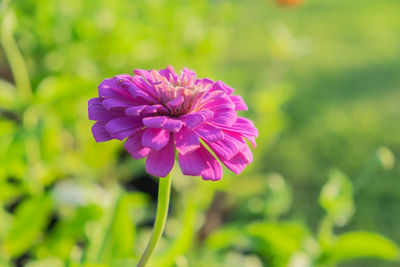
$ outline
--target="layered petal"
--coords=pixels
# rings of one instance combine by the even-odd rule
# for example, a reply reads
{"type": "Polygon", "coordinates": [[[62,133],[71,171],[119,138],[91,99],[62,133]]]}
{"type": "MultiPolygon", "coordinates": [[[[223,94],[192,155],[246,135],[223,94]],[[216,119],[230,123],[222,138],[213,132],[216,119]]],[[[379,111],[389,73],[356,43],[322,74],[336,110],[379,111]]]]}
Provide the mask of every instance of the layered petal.
{"type": "Polygon", "coordinates": [[[125,114],[128,116],[137,116],[141,115],[141,112],[147,107],[149,106],[147,105],[140,105],[136,106],[130,107],[125,110],[125,114]]]}
{"type": "Polygon", "coordinates": [[[201,175],[204,180],[218,180],[222,178],[222,168],[220,164],[204,146],[200,145],[198,149],[184,155],[179,154],[179,163],[183,174],[197,176],[201,175]]]}
{"type": "Polygon", "coordinates": [[[230,95],[230,97],[232,101],[235,105],[235,110],[242,111],[247,111],[248,109],[248,108],[242,97],[238,95],[230,95]]]}
{"type": "Polygon", "coordinates": [[[158,72],[168,80],[171,81],[177,81],[179,79],[179,75],[176,74],[173,66],[169,65],[166,69],[161,70],[158,72]]]}
{"type": "Polygon", "coordinates": [[[246,166],[252,162],[252,154],[250,150],[251,149],[248,149],[244,151],[239,153],[229,160],[222,160],[222,163],[229,169],[237,175],[243,171],[246,166]]]}
{"type": "Polygon", "coordinates": [[[141,115],[145,116],[148,115],[156,115],[160,113],[164,113],[162,114],[168,113],[168,110],[164,106],[157,104],[153,105],[146,106],[141,112],[141,115]]]}
{"type": "Polygon", "coordinates": [[[183,124],[183,122],[179,120],[175,119],[172,119],[165,116],[157,116],[155,117],[148,117],[143,119],[143,123],[146,127],[150,128],[154,128],[163,129],[174,132],[178,132],[181,128],[183,124]]]}
{"type": "Polygon", "coordinates": [[[208,170],[209,166],[206,161],[202,158],[202,154],[200,153],[200,149],[191,152],[183,155],[179,153],[179,163],[181,170],[184,175],[199,176],[201,175],[203,171],[208,170]]]}
{"type": "Polygon", "coordinates": [[[184,101],[184,97],[183,96],[179,96],[174,99],[170,101],[166,104],[169,109],[173,112],[177,112],[177,109],[182,105],[184,101]]]}
{"type": "Polygon", "coordinates": [[[246,142],[240,137],[228,133],[224,133],[224,137],[223,139],[216,142],[206,144],[219,156],[221,160],[229,160],[242,150],[247,146],[246,142]]]}
{"type": "Polygon", "coordinates": [[[135,102],[130,100],[113,98],[106,98],[102,103],[102,104],[107,110],[116,109],[125,109],[134,105],[135,105],[135,102]]]}
{"type": "Polygon", "coordinates": [[[155,151],[150,152],[146,160],[146,165],[145,163],[146,171],[150,174],[159,177],[164,177],[168,175],[172,169],[174,164],[175,157],[173,137],[171,136],[169,141],[167,145],[162,148],[161,150],[155,151]]]}
{"type": "Polygon", "coordinates": [[[104,122],[96,122],[92,127],[92,133],[96,142],[102,142],[107,141],[112,139],[111,135],[106,131],[105,126],[106,123],[104,122]]]}
{"type": "Polygon", "coordinates": [[[170,138],[170,132],[163,129],[160,129],[150,128],[145,130],[143,134],[141,139],[143,146],[151,148],[155,150],[159,150],[164,147],[168,143],[170,138]]]}
{"type": "Polygon", "coordinates": [[[234,89],[228,86],[224,83],[221,81],[216,81],[210,90],[211,91],[222,91],[228,95],[232,94],[234,91],[234,89]]]}
{"type": "Polygon", "coordinates": [[[181,130],[177,133],[175,135],[175,141],[176,147],[178,151],[181,155],[184,155],[197,149],[200,147],[200,141],[198,136],[195,132],[188,128],[184,126],[183,126],[181,130]]]}
{"type": "Polygon", "coordinates": [[[222,131],[218,128],[214,126],[207,123],[204,123],[202,124],[193,130],[203,139],[211,143],[214,142],[218,141],[223,139],[224,135],[222,131]]]}
{"type": "Polygon", "coordinates": [[[122,75],[118,75],[120,76],[115,76],[114,78],[105,80],[98,86],[99,96],[102,97],[118,98],[127,99],[133,100],[132,96],[129,93],[126,88],[120,86],[122,80],[126,78],[126,76],[122,75]]]}
{"type": "Polygon", "coordinates": [[[139,119],[130,117],[122,117],[120,118],[112,119],[105,124],[105,129],[110,133],[112,137],[121,140],[131,135],[141,129],[143,125],[141,121],[139,119]]]}
{"type": "Polygon", "coordinates": [[[93,120],[105,122],[122,116],[124,115],[124,113],[120,111],[108,111],[103,105],[103,100],[100,98],[94,98],[89,101],[88,110],[88,112],[89,120],[93,120]]]}
{"type": "Polygon", "coordinates": [[[218,124],[218,127],[226,132],[229,132],[233,134],[238,134],[249,140],[252,144],[254,148],[256,145],[255,137],[258,137],[258,132],[251,120],[242,117],[238,117],[236,122],[232,125],[230,126],[218,124]]]}
{"type": "Polygon", "coordinates": [[[187,114],[184,115],[180,117],[180,118],[185,125],[190,128],[195,128],[201,124],[213,118],[214,114],[211,110],[205,109],[203,110],[201,110],[187,114]]]}
{"type": "Polygon", "coordinates": [[[142,137],[144,130],[142,130],[130,136],[126,141],[124,145],[125,149],[131,154],[134,159],[139,159],[143,158],[148,155],[151,150],[149,147],[147,147],[143,146],[142,141],[142,137]]]}

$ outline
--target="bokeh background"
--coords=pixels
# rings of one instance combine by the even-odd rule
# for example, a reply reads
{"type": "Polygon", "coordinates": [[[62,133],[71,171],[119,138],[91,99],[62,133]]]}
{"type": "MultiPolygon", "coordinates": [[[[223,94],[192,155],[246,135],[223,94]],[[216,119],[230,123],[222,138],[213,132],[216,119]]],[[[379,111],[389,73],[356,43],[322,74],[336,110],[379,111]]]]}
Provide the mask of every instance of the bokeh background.
{"type": "Polygon", "coordinates": [[[254,151],[254,162],[238,177],[226,170],[220,182],[206,182],[197,177],[183,177],[178,167],[173,170],[173,189],[167,227],[151,266],[307,267],[316,266],[399,266],[400,222],[400,164],[396,160],[400,155],[400,1],[396,0],[145,0],[126,1],[88,0],[0,0],[0,266],[57,267],[65,266],[104,267],[135,266],[148,240],[155,214],[158,181],[145,173],[143,160],[135,161],[123,149],[122,142],[95,143],[90,130],[92,124],[87,117],[87,101],[97,94],[97,85],[104,79],[117,74],[130,73],[134,68],[159,69],[171,64],[178,70],[187,67],[196,71],[198,76],[222,80],[243,96],[251,109],[242,115],[252,118],[259,130],[258,146],[254,151]]]}

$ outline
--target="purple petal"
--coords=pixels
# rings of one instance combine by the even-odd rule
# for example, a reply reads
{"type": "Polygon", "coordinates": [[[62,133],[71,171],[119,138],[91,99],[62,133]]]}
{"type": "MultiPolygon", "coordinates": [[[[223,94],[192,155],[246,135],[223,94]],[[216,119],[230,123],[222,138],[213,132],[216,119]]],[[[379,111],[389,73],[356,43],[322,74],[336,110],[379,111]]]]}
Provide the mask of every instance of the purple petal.
{"type": "Polygon", "coordinates": [[[92,131],[94,138],[96,141],[97,142],[102,142],[107,141],[112,139],[111,135],[106,131],[105,126],[106,123],[104,122],[96,122],[92,127],[92,131]]]}
{"type": "Polygon", "coordinates": [[[149,106],[147,105],[138,105],[140,106],[136,106],[128,108],[125,110],[125,114],[128,116],[139,116],[143,110],[147,107],[149,106]]]}
{"type": "Polygon", "coordinates": [[[181,170],[184,175],[199,176],[201,175],[203,171],[205,171],[211,167],[207,164],[207,161],[203,159],[203,155],[201,152],[200,147],[200,145],[198,149],[184,155],[180,154],[179,155],[179,163],[181,170]]]}
{"type": "Polygon", "coordinates": [[[157,101],[147,93],[143,90],[135,86],[131,86],[133,87],[129,87],[129,90],[128,88],[130,95],[134,98],[139,98],[143,100],[148,103],[156,103],[157,101]]]}
{"type": "Polygon", "coordinates": [[[211,143],[207,143],[207,144],[216,154],[221,160],[229,160],[246,147],[247,147],[247,145],[244,140],[239,137],[235,137],[229,134],[230,133],[225,133],[224,135],[224,139],[211,143]]]}
{"type": "Polygon", "coordinates": [[[222,91],[229,95],[233,93],[234,91],[234,89],[228,86],[221,81],[216,81],[210,90],[210,92],[215,91],[222,91]]]}
{"type": "Polygon", "coordinates": [[[192,152],[185,155],[179,154],[179,163],[183,174],[196,176],[201,175],[203,180],[218,180],[222,178],[222,168],[220,164],[208,150],[201,144],[198,149],[192,152]]]}
{"type": "Polygon", "coordinates": [[[144,131],[143,130],[134,134],[127,139],[124,145],[125,149],[131,154],[134,159],[140,159],[148,155],[151,150],[150,148],[146,147],[143,146],[141,141],[142,135],[144,131]]]}
{"type": "Polygon", "coordinates": [[[169,143],[170,135],[169,131],[162,129],[157,129],[151,128],[145,130],[141,138],[142,143],[144,147],[149,147],[155,150],[159,150],[169,143]]]}
{"type": "Polygon", "coordinates": [[[250,149],[244,153],[241,152],[229,160],[228,161],[222,160],[222,162],[225,166],[236,174],[238,175],[238,174],[242,172],[247,165],[251,163],[252,157],[252,155],[250,149]]]}
{"type": "Polygon", "coordinates": [[[157,92],[151,83],[151,80],[149,81],[146,80],[141,77],[135,76],[133,79],[134,85],[135,83],[136,88],[133,88],[131,92],[137,91],[141,91],[143,92],[147,95],[154,100],[148,101],[151,103],[155,103],[158,101],[152,101],[158,99],[158,94],[157,92]]]}
{"type": "MultiPolygon", "coordinates": [[[[156,91],[152,85],[146,80],[144,79],[140,76],[134,76],[132,79],[132,83],[130,84],[125,84],[127,85],[127,89],[130,95],[135,99],[140,99],[146,103],[147,104],[154,104],[158,102],[158,95],[156,91]]],[[[146,75],[146,77],[151,78],[151,76],[146,75]]],[[[137,71],[136,69],[135,72],[137,71]]]]}
{"type": "Polygon", "coordinates": [[[193,130],[203,139],[209,142],[215,142],[223,139],[224,137],[223,131],[218,128],[207,123],[203,123],[198,127],[193,130]]]}
{"type": "Polygon", "coordinates": [[[123,116],[123,112],[119,111],[110,111],[106,110],[102,104],[102,99],[98,98],[94,98],[90,100],[89,101],[88,112],[89,120],[103,121],[103,122],[107,121],[123,116]]]}
{"type": "Polygon", "coordinates": [[[105,126],[106,130],[110,133],[112,137],[121,140],[131,135],[141,129],[142,125],[140,119],[129,117],[120,117],[122,118],[118,118],[108,121],[105,126]]]}
{"type": "Polygon", "coordinates": [[[183,124],[183,122],[179,120],[175,119],[173,119],[163,116],[158,116],[154,117],[148,117],[143,119],[143,124],[149,128],[154,128],[163,129],[174,132],[178,132],[181,128],[183,124]]]}
{"type": "Polygon", "coordinates": [[[180,106],[181,106],[184,101],[184,98],[181,96],[178,97],[170,101],[166,104],[168,108],[172,111],[176,111],[176,109],[180,106]]]}
{"type": "Polygon", "coordinates": [[[141,115],[152,115],[158,113],[168,113],[168,110],[163,106],[159,104],[154,104],[156,105],[150,105],[145,108],[141,113],[141,115]]]}
{"type": "Polygon", "coordinates": [[[211,111],[207,109],[203,109],[205,110],[202,110],[183,115],[180,118],[184,123],[187,127],[192,128],[196,128],[196,127],[212,118],[214,115],[215,114],[211,111]]]}
{"type": "Polygon", "coordinates": [[[97,98],[92,98],[88,101],[88,105],[102,105],[102,103],[104,100],[104,98],[96,97],[97,98]]]}
{"type": "Polygon", "coordinates": [[[253,156],[252,152],[248,146],[245,147],[247,148],[241,151],[241,152],[245,159],[248,164],[252,163],[253,161],[253,156]]]}
{"type": "Polygon", "coordinates": [[[181,76],[181,81],[183,81],[187,86],[188,87],[192,87],[194,84],[196,80],[196,73],[193,71],[186,68],[183,69],[181,76]]]}
{"type": "Polygon", "coordinates": [[[237,120],[237,115],[236,111],[229,109],[220,109],[214,111],[215,113],[214,117],[210,121],[210,122],[219,124],[220,125],[230,126],[234,124],[237,120]]]}
{"type": "Polygon", "coordinates": [[[195,83],[196,85],[199,84],[203,85],[204,86],[210,86],[214,84],[215,82],[212,80],[208,78],[205,78],[201,79],[197,79],[195,83]]]}
{"type": "Polygon", "coordinates": [[[253,145],[255,148],[256,144],[255,139],[258,135],[258,131],[255,127],[252,121],[248,119],[242,117],[238,117],[236,122],[232,125],[230,126],[220,125],[217,126],[225,131],[230,132],[234,134],[238,134],[244,137],[250,141],[253,145]]]}
{"type": "Polygon", "coordinates": [[[115,108],[125,108],[133,106],[135,103],[132,101],[124,99],[108,98],[104,100],[102,104],[108,110],[115,108]]]}
{"type": "Polygon", "coordinates": [[[137,75],[142,76],[146,79],[148,80],[153,78],[152,77],[150,73],[150,71],[141,69],[136,69],[132,72],[137,75]]]}
{"type": "Polygon", "coordinates": [[[234,103],[229,96],[222,92],[217,91],[209,93],[205,96],[201,105],[204,108],[212,110],[215,114],[214,110],[225,109],[229,109],[233,110],[235,109],[235,105],[234,103]]]}
{"type": "Polygon", "coordinates": [[[150,152],[146,160],[146,170],[149,174],[160,177],[165,177],[171,170],[174,164],[175,158],[174,146],[173,137],[171,136],[168,144],[158,151],[154,151],[150,152]]]}
{"type": "Polygon", "coordinates": [[[177,133],[175,135],[175,141],[176,147],[178,151],[181,155],[185,155],[185,154],[197,149],[200,147],[200,141],[198,135],[190,129],[184,126],[183,126],[181,130],[177,133]]]}
{"type": "Polygon", "coordinates": [[[230,97],[232,101],[235,105],[235,110],[241,111],[245,111],[249,109],[248,108],[244,101],[242,97],[238,95],[230,95],[230,97]]]}
{"type": "Polygon", "coordinates": [[[123,98],[133,100],[132,96],[129,93],[126,88],[120,86],[121,82],[130,78],[132,77],[128,75],[120,75],[110,79],[106,79],[98,86],[99,96],[102,97],[119,98],[123,98]]]}
{"type": "Polygon", "coordinates": [[[169,65],[167,68],[159,71],[160,72],[158,73],[168,79],[166,80],[173,81],[177,81],[179,77],[175,72],[173,66],[169,65]]]}
{"type": "Polygon", "coordinates": [[[222,168],[220,164],[208,150],[202,146],[201,145],[200,150],[201,156],[208,166],[208,168],[202,171],[201,175],[203,180],[211,180],[215,181],[221,179],[223,174],[222,168]]]}
{"type": "Polygon", "coordinates": [[[230,128],[235,130],[236,132],[241,133],[245,133],[253,136],[258,137],[258,131],[251,120],[248,119],[243,117],[238,117],[237,120],[234,125],[233,124],[230,128]]]}

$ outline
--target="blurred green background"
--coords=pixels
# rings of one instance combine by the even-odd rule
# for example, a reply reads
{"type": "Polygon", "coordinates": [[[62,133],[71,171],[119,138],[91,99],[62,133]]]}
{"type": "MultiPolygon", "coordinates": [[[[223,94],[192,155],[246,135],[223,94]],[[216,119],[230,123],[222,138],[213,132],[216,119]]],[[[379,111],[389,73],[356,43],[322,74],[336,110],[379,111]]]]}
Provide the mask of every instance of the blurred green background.
{"type": "Polygon", "coordinates": [[[86,111],[88,99],[97,96],[97,85],[104,79],[117,74],[130,73],[134,68],[159,69],[171,64],[178,70],[187,67],[196,71],[198,76],[222,80],[243,96],[251,109],[242,115],[252,118],[260,132],[254,162],[238,178],[227,170],[220,182],[206,182],[197,177],[183,177],[178,167],[173,170],[173,190],[167,228],[150,266],[308,267],[318,266],[399,266],[400,222],[400,164],[396,160],[400,155],[400,0],[308,0],[303,1],[265,0],[140,0],[135,1],[77,0],[0,0],[0,266],[57,267],[61,266],[108,267],[135,266],[148,240],[155,214],[157,180],[145,174],[143,160],[135,161],[124,150],[121,142],[94,143],[86,111]]]}

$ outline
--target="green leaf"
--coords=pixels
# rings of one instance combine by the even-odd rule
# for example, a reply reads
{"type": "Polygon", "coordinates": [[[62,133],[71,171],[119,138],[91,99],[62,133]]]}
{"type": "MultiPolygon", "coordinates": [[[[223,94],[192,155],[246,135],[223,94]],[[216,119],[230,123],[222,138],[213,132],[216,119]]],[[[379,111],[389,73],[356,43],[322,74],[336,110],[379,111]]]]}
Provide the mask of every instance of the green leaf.
{"type": "Polygon", "coordinates": [[[183,216],[182,220],[178,220],[182,223],[180,224],[181,230],[178,236],[168,245],[167,249],[159,254],[156,254],[154,258],[150,262],[150,266],[166,266],[173,266],[178,256],[183,254],[187,252],[190,248],[193,242],[195,226],[195,203],[193,202],[193,198],[188,196],[186,200],[186,207],[183,216]]]}
{"type": "Polygon", "coordinates": [[[17,103],[18,98],[17,97],[16,90],[15,86],[14,86],[8,82],[2,79],[0,79],[0,107],[8,109],[11,109],[15,107],[17,103]]]}
{"type": "Polygon", "coordinates": [[[268,191],[265,193],[267,198],[266,204],[265,211],[268,216],[273,218],[277,218],[284,213],[290,208],[292,199],[291,196],[291,190],[289,186],[281,175],[276,173],[274,174],[270,174],[267,179],[268,191]]]}
{"type": "Polygon", "coordinates": [[[274,223],[272,222],[262,222],[258,223],[254,223],[250,224],[247,228],[248,234],[253,237],[261,239],[266,246],[264,247],[273,252],[276,255],[289,255],[292,253],[301,249],[304,241],[309,237],[308,231],[301,223],[289,222],[274,223]]]}
{"type": "Polygon", "coordinates": [[[353,201],[353,194],[352,185],[349,179],[338,169],[335,169],[330,172],[329,179],[328,183],[322,188],[320,196],[320,203],[322,207],[326,210],[331,217],[333,217],[336,225],[341,226],[345,225],[351,218],[355,211],[355,207],[353,201]]]}
{"type": "Polygon", "coordinates": [[[4,251],[12,257],[17,257],[21,255],[31,247],[41,235],[48,221],[48,218],[52,208],[52,203],[48,195],[41,195],[26,200],[19,205],[15,213],[15,217],[13,219],[13,223],[10,230],[7,235],[4,242],[4,251]]]}
{"type": "Polygon", "coordinates": [[[220,250],[238,246],[242,248],[247,248],[251,246],[251,242],[249,238],[246,234],[241,231],[241,227],[237,225],[230,226],[219,229],[211,234],[206,240],[206,246],[214,250],[220,250]]]}
{"type": "Polygon", "coordinates": [[[62,260],[61,260],[57,258],[44,258],[46,259],[37,260],[28,262],[26,265],[23,266],[28,267],[49,267],[47,266],[56,267],[63,267],[65,266],[62,260]]]}
{"type": "Polygon", "coordinates": [[[97,222],[93,222],[89,236],[89,246],[87,251],[85,260],[88,262],[103,263],[111,263],[111,260],[128,258],[132,256],[135,236],[135,226],[131,214],[132,203],[130,201],[133,197],[127,197],[127,195],[119,190],[121,189],[116,189],[114,202],[105,211],[101,220],[97,222]]]}
{"type": "Polygon", "coordinates": [[[373,257],[378,258],[389,260],[399,260],[400,253],[399,249],[396,244],[391,241],[383,236],[374,233],[364,232],[351,232],[344,234],[340,235],[334,245],[330,249],[328,253],[333,260],[337,262],[341,262],[347,260],[357,258],[373,257]]]}

